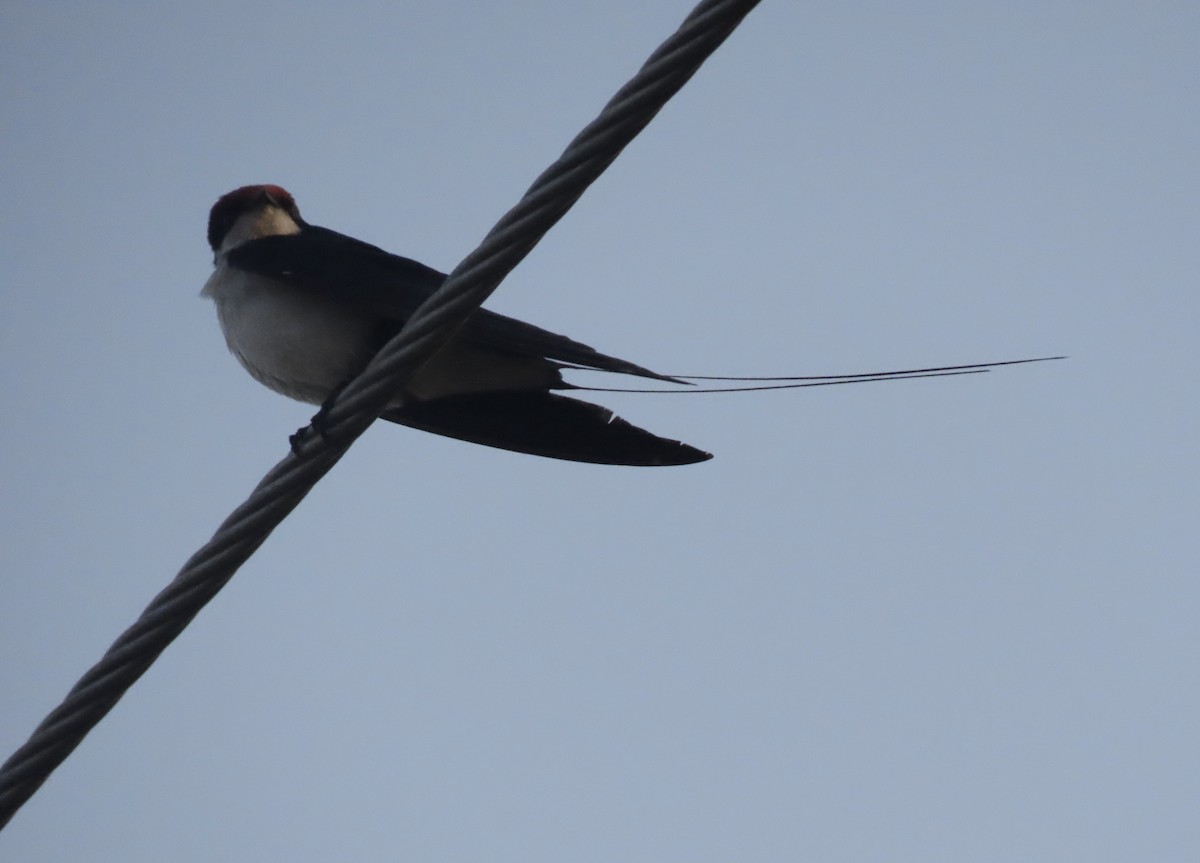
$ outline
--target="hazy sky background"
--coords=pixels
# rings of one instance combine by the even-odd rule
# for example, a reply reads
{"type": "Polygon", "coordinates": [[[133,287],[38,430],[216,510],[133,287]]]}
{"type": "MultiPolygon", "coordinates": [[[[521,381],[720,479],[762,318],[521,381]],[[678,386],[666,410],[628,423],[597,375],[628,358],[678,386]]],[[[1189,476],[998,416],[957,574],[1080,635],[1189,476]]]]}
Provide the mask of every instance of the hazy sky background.
{"type": "MultiPolygon", "coordinates": [[[[1200,209],[1200,5],[1193,3],[816,3],[765,1],[496,294],[488,305],[667,373],[836,373],[1070,353],[1071,360],[974,377],[738,396],[600,398],[629,420],[717,453],[706,465],[665,469],[608,468],[535,459],[380,424],[365,436],[0,834],[0,859],[164,861],[1195,861],[1200,854],[1200,716],[1196,370],[1200,209]]],[[[0,307],[0,758],[10,754],[277,459],[312,412],[257,385],[226,351],[211,304],[197,296],[212,267],[204,223],[215,198],[242,183],[276,182],[293,191],[306,218],[449,270],[690,10],[691,2],[8,3],[0,7],[0,252],[5,268],[0,307]]]]}

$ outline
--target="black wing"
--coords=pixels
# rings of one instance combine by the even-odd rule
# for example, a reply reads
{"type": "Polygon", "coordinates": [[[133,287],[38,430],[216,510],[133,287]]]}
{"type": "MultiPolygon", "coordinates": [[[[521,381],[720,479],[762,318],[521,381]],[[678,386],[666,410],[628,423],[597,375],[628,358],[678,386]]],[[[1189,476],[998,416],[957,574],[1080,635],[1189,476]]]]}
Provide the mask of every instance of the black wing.
{"type": "MultiPolygon", "coordinates": [[[[229,263],[251,272],[321,291],[334,284],[346,300],[377,314],[403,323],[443,282],[447,275],[413,260],[388,253],[382,249],[325,228],[306,226],[299,234],[270,236],[248,242],[228,252],[229,263]]],[[[541,357],[561,363],[673,382],[684,383],[621,359],[601,353],[587,345],[509,317],[481,309],[474,313],[457,336],[510,354],[541,357]]]]}
{"type": "Polygon", "coordinates": [[[681,442],[657,436],[618,417],[604,407],[551,393],[532,392],[485,393],[446,397],[428,401],[415,401],[403,407],[382,413],[382,418],[419,429],[479,444],[552,458],[600,464],[639,466],[660,466],[692,464],[710,459],[712,455],[681,442]]]}

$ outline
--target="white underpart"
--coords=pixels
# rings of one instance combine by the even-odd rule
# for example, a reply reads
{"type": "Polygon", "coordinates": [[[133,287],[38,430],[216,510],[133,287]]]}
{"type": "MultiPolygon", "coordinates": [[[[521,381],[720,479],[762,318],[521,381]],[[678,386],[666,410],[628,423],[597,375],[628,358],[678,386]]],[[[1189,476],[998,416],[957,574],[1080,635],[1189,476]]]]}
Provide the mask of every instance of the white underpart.
{"type": "Polygon", "coordinates": [[[333,390],[363,368],[375,346],[370,318],[353,308],[324,300],[297,288],[220,263],[201,292],[216,302],[219,321],[229,349],[253,377],[277,392],[308,403],[321,404],[333,390]]]}

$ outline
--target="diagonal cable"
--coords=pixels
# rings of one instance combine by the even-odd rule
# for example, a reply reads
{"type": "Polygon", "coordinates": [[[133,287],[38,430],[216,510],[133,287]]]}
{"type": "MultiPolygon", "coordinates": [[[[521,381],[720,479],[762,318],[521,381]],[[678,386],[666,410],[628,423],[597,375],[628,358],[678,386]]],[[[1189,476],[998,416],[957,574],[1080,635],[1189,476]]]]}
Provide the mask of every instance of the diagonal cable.
{"type": "Polygon", "coordinates": [[[209,541],[187,561],[178,574],[42,722],[27,741],[0,768],[0,830],[164,650],[336,462],[422,362],[442,346],[680,88],[747,15],[759,0],[703,0],[585,129],[575,139],[442,285],[329,407],[322,435],[311,435],[271,470],[249,496],[220,526],[209,541]]]}

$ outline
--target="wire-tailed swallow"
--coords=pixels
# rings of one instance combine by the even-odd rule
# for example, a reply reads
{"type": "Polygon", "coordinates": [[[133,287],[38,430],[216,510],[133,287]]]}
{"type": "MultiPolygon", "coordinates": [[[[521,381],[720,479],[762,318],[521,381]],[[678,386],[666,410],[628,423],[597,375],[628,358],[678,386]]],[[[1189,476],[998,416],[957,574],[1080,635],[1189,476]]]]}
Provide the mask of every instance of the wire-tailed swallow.
{"type": "MultiPolygon", "coordinates": [[[[291,194],[277,185],[243,186],[221,197],[211,209],[207,237],[215,256],[215,270],[201,292],[216,303],[220,324],[230,350],[252,376],[272,390],[318,406],[362,370],[375,353],[444,281],[446,274],[342,234],[305,223],[291,194]]],[[[709,453],[634,426],[603,407],[555,393],[576,388],[563,380],[561,369],[575,367],[621,373],[675,383],[685,383],[518,320],[480,308],[442,349],[421,366],[381,415],[383,419],[467,441],[537,455],[584,462],[639,466],[692,464],[712,458],[709,453]]]]}
{"type": "MultiPolygon", "coordinates": [[[[207,238],[215,256],[215,270],[201,292],[215,301],[228,347],[255,379],[281,394],[322,406],[364,367],[383,344],[397,334],[410,315],[446,280],[445,273],[303,220],[291,194],[277,185],[243,186],[219,198],[210,213],[207,238]]],[[[563,381],[563,369],[584,369],[632,375],[677,387],[672,392],[719,392],[793,388],[978,373],[996,367],[1061,358],[1054,357],[834,376],[748,377],[664,375],[515,319],[479,308],[449,342],[420,367],[379,416],[397,423],[475,443],[537,455],[584,462],[639,466],[692,464],[712,458],[709,453],[636,427],[601,406],[557,394],[555,390],[635,392],[663,391],[579,386],[563,381]],[[698,381],[741,383],[685,389],[698,381]]]]}

